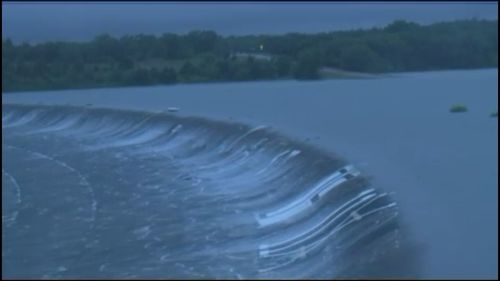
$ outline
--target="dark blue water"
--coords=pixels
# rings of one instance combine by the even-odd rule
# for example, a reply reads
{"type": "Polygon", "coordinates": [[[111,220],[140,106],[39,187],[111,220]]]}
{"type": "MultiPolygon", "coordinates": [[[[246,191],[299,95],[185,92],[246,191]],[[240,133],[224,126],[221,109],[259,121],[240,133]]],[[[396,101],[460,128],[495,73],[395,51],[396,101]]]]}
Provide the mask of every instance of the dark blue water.
{"type": "Polygon", "coordinates": [[[257,278],[274,277],[329,278],[347,276],[418,276],[419,272],[413,249],[405,236],[397,205],[388,193],[370,184],[357,169],[339,158],[271,132],[264,127],[251,128],[244,125],[216,122],[200,118],[180,118],[170,115],[107,109],[95,110],[84,107],[7,105],[2,108],[2,242],[2,276],[9,278],[100,278],[134,277],[143,278],[257,278]]]}
{"type": "Polygon", "coordinates": [[[365,175],[373,177],[373,184],[393,193],[424,258],[421,271],[424,277],[457,278],[496,278],[498,274],[498,120],[488,116],[498,108],[498,69],[468,71],[451,71],[403,74],[385,78],[364,80],[334,80],[310,82],[285,81],[215,84],[181,85],[175,86],[24,93],[1,95],[4,102],[86,105],[160,111],[172,106],[180,108],[179,116],[197,116],[226,121],[236,121],[254,126],[267,125],[287,135],[344,157],[359,167],[365,175]],[[463,103],[469,108],[467,113],[451,114],[448,109],[455,103],[463,103]]]}

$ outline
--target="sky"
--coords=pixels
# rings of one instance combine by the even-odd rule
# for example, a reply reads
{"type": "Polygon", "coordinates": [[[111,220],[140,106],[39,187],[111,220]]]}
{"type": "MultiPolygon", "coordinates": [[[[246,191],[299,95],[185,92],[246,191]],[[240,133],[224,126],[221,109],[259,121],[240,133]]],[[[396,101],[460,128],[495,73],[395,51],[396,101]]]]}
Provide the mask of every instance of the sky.
{"type": "Polygon", "coordinates": [[[485,19],[498,19],[498,4],[494,2],[439,2],[425,3],[407,2],[401,3],[385,2],[315,2],[294,3],[276,2],[257,3],[245,2],[189,2],[172,2],[168,3],[150,2],[135,3],[131,2],[87,2],[83,3],[45,2],[2,2],[2,38],[10,38],[15,42],[28,42],[32,43],[57,40],[70,41],[89,40],[99,34],[108,33],[114,36],[143,33],[157,35],[168,32],[179,33],[186,33],[193,30],[213,30],[223,35],[264,34],[283,34],[289,32],[299,32],[310,33],[380,26],[384,26],[397,19],[402,19],[427,24],[435,22],[474,18],[485,19]]]}

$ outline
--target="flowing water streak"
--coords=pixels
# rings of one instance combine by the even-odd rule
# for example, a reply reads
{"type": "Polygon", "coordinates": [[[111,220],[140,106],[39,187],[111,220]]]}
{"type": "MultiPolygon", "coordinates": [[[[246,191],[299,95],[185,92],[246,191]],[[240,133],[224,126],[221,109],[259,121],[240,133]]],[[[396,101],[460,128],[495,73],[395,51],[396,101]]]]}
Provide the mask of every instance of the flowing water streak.
{"type": "MultiPolygon", "coordinates": [[[[370,186],[358,170],[344,160],[269,130],[267,126],[250,127],[240,124],[217,122],[200,118],[183,118],[165,113],[147,113],[121,110],[85,108],[62,106],[37,106],[3,105],[2,129],[25,138],[48,137],[72,140],[80,144],[85,153],[111,152],[125,160],[129,157],[140,159],[162,159],[183,171],[172,179],[184,188],[166,192],[161,200],[167,200],[161,205],[177,208],[194,200],[198,203],[189,209],[182,209],[187,220],[181,225],[178,219],[156,218],[154,213],[145,218],[145,224],[130,231],[133,236],[146,244],[141,248],[158,254],[157,263],[173,264],[190,276],[199,276],[196,266],[179,267],[176,261],[206,267],[215,278],[234,277],[265,277],[272,273],[284,277],[295,268],[307,269],[316,257],[330,255],[330,246],[345,240],[347,244],[357,244],[348,232],[355,231],[359,237],[364,237],[378,229],[370,225],[385,225],[397,218],[396,203],[389,198],[388,194],[370,186]],[[166,246],[154,247],[164,241],[154,229],[165,227],[165,223],[174,227],[168,234],[174,236],[183,233],[191,244],[172,253],[160,252],[166,246]],[[224,270],[221,253],[228,253],[227,260],[237,262],[224,270]]],[[[87,187],[92,199],[92,222],[99,223],[95,215],[99,201],[94,188],[83,174],[71,164],[44,153],[5,144],[6,148],[21,149],[35,156],[52,162],[78,175],[81,184],[87,187]]],[[[161,175],[151,167],[151,171],[141,177],[149,182],[140,185],[161,191],[161,175]]],[[[149,205],[151,199],[145,200],[140,192],[128,195],[133,204],[149,205]]],[[[333,256],[340,259],[348,252],[336,252],[333,256]]],[[[115,178],[116,183],[127,183],[127,178],[115,178]]],[[[99,266],[99,272],[104,272],[107,266],[99,266]]],[[[148,270],[162,267],[146,266],[148,270]]],[[[365,248],[366,253],[377,249],[365,248]]]]}

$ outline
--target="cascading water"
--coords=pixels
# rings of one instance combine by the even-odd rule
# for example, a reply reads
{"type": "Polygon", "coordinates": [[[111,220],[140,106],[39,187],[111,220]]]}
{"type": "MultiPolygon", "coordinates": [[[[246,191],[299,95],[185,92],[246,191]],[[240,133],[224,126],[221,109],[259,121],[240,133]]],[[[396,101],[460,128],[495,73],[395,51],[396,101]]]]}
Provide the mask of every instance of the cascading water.
{"type": "MultiPolygon", "coordinates": [[[[396,204],[387,193],[371,185],[358,169],[343,159],[273,132],[264,126],[253,128],[239,124],[218,122],[199,118],[178,117],[170,114],[58,106],[2,105],[2,198],[2,263],[5,277],[48,278],[72,277],[105,278],[316,278],[357,277],[372,274],[382,256],[400,252],[400,219],[396,204]]],[[[391,270],[379,272],[380,276],[391,276],[391,270]]]]}

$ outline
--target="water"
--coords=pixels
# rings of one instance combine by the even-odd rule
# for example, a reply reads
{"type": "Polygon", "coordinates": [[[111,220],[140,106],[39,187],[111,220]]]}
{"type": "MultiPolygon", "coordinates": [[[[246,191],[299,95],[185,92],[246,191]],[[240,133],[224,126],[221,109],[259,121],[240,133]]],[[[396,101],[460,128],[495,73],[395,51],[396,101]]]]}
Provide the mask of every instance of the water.
{"type": "Polygon", "coordinates": [[[377,262],[382,258],[401,253],[407,244],[402,237],[398,220],[398,207],[388,194],[369,185],[356,168],[337,157],[332,157],[299,142],[295,142],[271,132],[262,126],[253,128],[239,124],[216,122],[200,118],[178,118],[170,115],[62,106],[30,106],[8,105],[3,107],[2,124],[2,159],[5,206],[2,224],[4,276],[12,278],[61,277],[75,278],[80,277],[107,278],[126,277],[218,278],[297,277],[309,278],[371,275],[367,268],[377,269],[376,275],[414,276],[414,262],[407,259],[406,271],[380,270],[377,262]]]}
{"type": "Polygon", "coordinates": [[[185,85],[155,87],[2,94],[3,102],[86,105],[92,104],[96,107],[110,107],[160,111],[172,106],[180,108],[178,116],[199,116],[224,121],[236,121],[252,126],[267,125],[288,136],[340,155],[361,169],[364,175],[372,176],[373,185],[395,192],[394,196],[423,258],[420,270],[423,277],[450,278],[494,278],[498,276],[498,120],[488,115],[497,110],[498,96],[497,69],[469,71],[451,71],[403,74],[381,79],[359,80],[334,80],[310,82],[286,81],[185,85]],[[465,114],[452,114],[447,110],[454,103],[463,103],[470,109],[465,114]]]}

